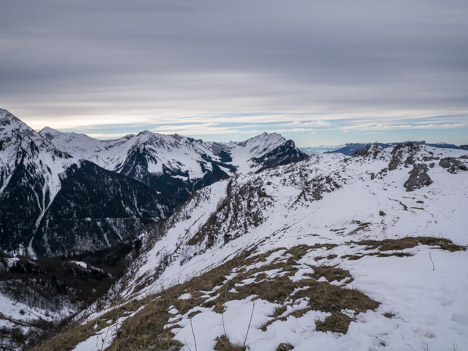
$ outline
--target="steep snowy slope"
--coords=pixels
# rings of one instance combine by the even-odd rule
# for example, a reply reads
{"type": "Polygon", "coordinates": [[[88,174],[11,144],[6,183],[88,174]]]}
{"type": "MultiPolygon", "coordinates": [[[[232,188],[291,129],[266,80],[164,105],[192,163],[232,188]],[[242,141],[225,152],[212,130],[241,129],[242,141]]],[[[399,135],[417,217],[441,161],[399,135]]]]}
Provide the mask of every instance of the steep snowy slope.
{"type": "MultiPolygon", "coordinates": [[[[376,147],[368,148],[363,155],[349,158],[338,154],[316,155],[307,161],[263,173],[255,176],[247,175],[236,177],[209,188],[199,194],[179,212],[165,222],[163,232],[167,231],[161,240],[157,240],[145,258],[148,262],[139,268],[136,279],[150,274],[147,268],[159,269],[159,264],[154,262],[153,257],[178,256],[180,250],[184,250],[184,260],[193,255],[197,256],[213,247],[223,247],[236,238],[247,240],[275,241],[282,237],[288,238],[314,234],[342,241],[349,240],[347,234],[358,235],[360,239],[383,239],[413,235],[444,236],[464,245],[468,244],[465,230],[467,222],[463,211],[467,209],[468,177],[467,169],[468,153],[460,150],[443,150],[411,144],[407,146],[384,149],[376,147]],[[424,177],[417,175],[415,180],[413,170],[421,165],[427,165],[427,173],[431,180],[428,185],[424,177]],[[452,173],[446,165],[448,161],[460,165],[459,170],[452,173]],[[199,197],[207,197],[201,207],[199,197]],[[408,182],[415,184],[408,190],[408,182]]],[[[159,235],[160,229],[158,225],[155,230],[148,233],[149,242],[159,235]]],[[[167,269],[164,274],[170,274],[167,269]]]]}
{"type": "Polygon", "coordinates": [[[168,220],[146,228],[141,234],[144,241],[142,253],[105,301],[83,312],[78,319],[81,329],[72,329],[38,348],[38,350],[59,350],[62,346],[76,351],[106,348],[120,350],[156,349],[209,350],[230,349],[230,344],[237,344],[239,350],[307,350],[316,349],[339,350],[420,350],[464,349],[468,347],[468,279],[464,270],[468,262],[466,229],[468,225],[468,151],[439,149],[423,145],[409,144],[386,148],[370,146],[354,157],[337,154],[318,155],[299,163],[280,167],[257,174],[239,175],[200,190],[168,220]]]}
{"type": "Polygon", "coordinates": [[[72,157],[65,152],[61,151],[7,111],[0,108],[0,199],[1,203],[0,210],[0,238],[1,246],[3,250],[25,252],[29,250],[32,255],[31,240],[41,223],[43,217],[60,189],[60,176],[73,162],[72,157]]]}
{"type": "Polygon", "coordinates": [[[0,110],[0,249],[11,253],[26,254],[32,257],[58,255],[79,250],[101,249],[107,247],[144,225],[167,217],[180,202],[176,197],[165,197],[140,182],[114,172],[110,172],[90,162],[81,160],[59,149],[48,140],[5,110],[0,110]]]}

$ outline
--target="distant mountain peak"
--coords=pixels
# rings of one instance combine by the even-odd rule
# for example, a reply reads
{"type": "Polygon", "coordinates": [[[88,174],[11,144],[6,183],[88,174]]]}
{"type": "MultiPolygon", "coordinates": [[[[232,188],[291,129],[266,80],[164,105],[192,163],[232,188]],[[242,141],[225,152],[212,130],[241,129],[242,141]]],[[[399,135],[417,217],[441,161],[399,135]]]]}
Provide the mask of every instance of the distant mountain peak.
{"type": "Polygon", "coordinates": [[[15,116],[11,114],[8,110],[1,108],[0,109],[0,120],[7,119],[18,119],[15,116]]]}
{"type": "Polygon", "coordinates": [[[286,142],[286,139],[282,135],[275,133],[270,133],[264,132],[256,136],[250,138],[242,142],[237,143],[238,146],[247,147],[253,150],[260,150],[258,151],[264,150],[267,148],[273,149],[286,142]]]}
{"type": "Polygon", "coordinates": [[[139,131],[138,136],[143,135],[153,135],[157,133],[154,133],[148,130],[145,130],[140,132],[139,131]]]}
{"type": "Polygon", "coordinates": [[[277,133],[273,132],[273,133],[264,132],[260,134],[255,136],[248,139],[241,143],[246,143],[255,141],[260,140],[285,140],[285,138],[281,135],[277,133]]]}
{"type": "Polygon", "coordinates": [[[21,129],[25,128],[30,129],[27,125],[8,111],[8,110],[0,108],[0,126],[5,126],[9,125],[11,126],[7,129],[9,130],[16,129],[21,129]]]}
{"type": "Polygon", "coordinates": [[[46,135],[52,136],[56,136],[62,134],[62,132],[58,130],[51,128],[47,126],[45,127],[38,132],[42,135],[48,136],[46,135]]]}
{"type": "Polygon", "coordinates": [[[351,156],[362,151],[368,147],[372,145],[379,146],[383,148],[399,146],[399,148],[403,147],[428,146],[437,148],[454,149],[463,149],[463,147],[452,144],[443,143],[428,143],[425,141],[406,141],[402,142],[380,143],[379,142],[367,143],[346,143],[343,147],[327,152],[328,153],[341,153],[346,155],[351,156]]]}

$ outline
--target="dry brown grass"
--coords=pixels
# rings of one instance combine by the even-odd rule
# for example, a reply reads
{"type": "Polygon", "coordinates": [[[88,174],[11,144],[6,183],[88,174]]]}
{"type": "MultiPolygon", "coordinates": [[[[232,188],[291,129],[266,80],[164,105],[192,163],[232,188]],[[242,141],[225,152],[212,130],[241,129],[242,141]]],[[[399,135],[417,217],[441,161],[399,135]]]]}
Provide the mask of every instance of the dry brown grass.
{"type": "Polygon", "coordinates": [[[374,249],[378,249],[379,251],[402,250],[415,247],[421,244],[421,245],[436,246],[441,249],[452,252],[457,251],[465,251],[467,247],[454,244],[451,240],[444,238],[427,237],[423,236],[416,237],[407,237],[399,239],[387,239],[379,241],[375,240],[363,240],[358,242],[354,242],[355,244],[367,246],[366,250],[374,249]]]}
{"type": "Polygon", "coordinates": [[[340,312],[336,312],[324,319],[326,320],[316,322],[316,331],[326,332],[330,331],[331,332],[335,332],[345,334],[347,333],[349,326],[353,319],[346,315],[340,312]]]}
{"type": "Polygon", "coordinates": [[[31,350],[38,351],[67,351],[71,350],[79,343],[96,334],[96,331],[108,326],[107,321],[115,321],[119,318],[135,310],[144,305],[148,301],[144,300],[139,301],[135,300],[127,304],[127,305],[115,308],[99,318],[84,325],[82,325],[76,322],[72,322],[62,329],[57,335],[38,346],[32,348],[31,350]]]}
{"type": "Polygon", "coordinates": [[[353,223],[358,225],[355,229],[348,233],[348,235],[353,235],[359,232],[368,228],[371,224],[370,222],[362,222],[358,220],[357,221],[353,221],[353,223]]]}
{"type": "Polygon", "coordinates": [[[217,342],[215,346],[214,350],[221,351],[245,351],[246,347],[238,345],[233,345],[225,335],[218,337],[216,340],[217,342]]]}
{"type": "MultiPolygon", "coordinates": [[[[253,249],[244,253],[198,277],[179,285],[167,289],[158,294],[132,303],[108,313],[97,320],[84,325],[70,324],[64,332],[34,349],[36,351],[62,351],[71,350],[80,342],[85,340],[107,325],[108,320],[114,321],[144,305],[143,309],[132,317],[123,322],[114,341],[109,350],[114,351],[160,350],[177,349],[182,346],[174,337],[172,330],[177,324],[168,326],[168,321],[172,316],[168,311],[172,305],[183,315],[188,313],[196,306],[211,307],[218,313],[223,313],[225,303],[232,300],[241,300],[253,295],[255,299],[262,299],[279,305],[278,309],[271,318],[270,322],[277,320],[287,309],[287,304],[293,304],[295,300],[307,298],[310,304],[304,309],[294,311],[281,319],[293,316],[298,318],[311,310],[318,310],[332,313],[333,318],[323,321],[317,329],[344,332],[352,319],[345,319],[341,314],[342,309],[351,310],[357,313],[376,308],[379,304],[362,293],[356,290],[330,284],[331,281],[350,282],[352,278],[349,272],[336,266],[301,266],[311,268],[310,276],[294,283],[289,277],[295,274],[300,266],[297,262],[311,251],[318,249],[332,249],[334,244],[319,244],[312,246],[297,246],[285,251],[282,256],[269,263],[265,260],[276,250],[255,256],[253,249]],[[265,273],[274,269],[281,273],[271,278],[265,273]],[[191,298],[183,300],[177,297],[190,292],[191,298]],[[237,285],[252,277],[253,282],[242,286],[237,285]],[[236,274],[230,281],[225,278],[236,270],[236,274]],[[325,277],[329,282],[317,282],[320,277],[325,277]],[[219,294],[218,297],[207,302],[208,297],[212,298],[219,294]],[[259,268],[257,263],[264,263],[259,268]],[[94,329],[95,322],[99,328],[94,329]]],[[[226,338],[220,337],[217,343],[217,350],[245,350],[230,344],[226,338]]]]}
{"type": "Polygon", "coordinates": [[[340,282],[346,279],[346,283],[350,283],[353,279],[349,272],[349,271],[340,268],[336,266],[331,266],[322,265],[318,266],[310,266],[314,269],[314,273],[307,275],[317,280],[322,277],[326,278],[328,282],[336,281],[340,282]]]}
{"type": "Polygon", "coordinates": [[[328,320],[326,324],[321,324],[321,331],[331,325],[334,320],[340,321],[340,326],[335,328],[330,328],[327,330],[340,332],[347,328],[352,319],[340,316],[342,310],[351,310],[357,313],[376,309],[380,304],[373,300],[366,295],[357,290],[341,287],[325,282],[318,282],[313,279],[305,279],[293,284],[286,276],[265,283],[272,287],[265,291],[260,290],[259,297],[270,302],[277,303],[284,306],[286,299],[291,300],[306,298],[309,302],[307,307],[300,310],[296,310],[289,314],[281,316],[287,310],[284,308],[279,308],[274,312],[273,318],[263,325],[261,329],[265,330],[269,325],[278,320],[286,320],[289,316],[300,317],[312,310],[332,313],[334,319],[328,320]],[[302,289],[294,293],[295,288],[302,288],[302,289]],[[341,325],[347,323],[345,328],[341,325]]]}
{"type": "Polygon", "coordinates": [[[420,237],[407,237],[399,239],[371,240],[364,240],[350,243],[365,246],[365,251],[373,250],[377,250],[377,252],[359,252],[355,254],[341,256],[342,259],[355,260],[361,259],[361,258],[366,256],[389,257],[393,256],[396,257],[409,257],[414,255],[408,252],[399,252],[399,251],[416,247],[416,246],[421,245],[433,246],[440,249],[451,252],[460,251],[465,251],[467,247],[455,244],[450,240],[445,238],[441,238],[418,236],[420,237]],[[392,252],[386,252],[388,251],[394,251],[392,252]]]}

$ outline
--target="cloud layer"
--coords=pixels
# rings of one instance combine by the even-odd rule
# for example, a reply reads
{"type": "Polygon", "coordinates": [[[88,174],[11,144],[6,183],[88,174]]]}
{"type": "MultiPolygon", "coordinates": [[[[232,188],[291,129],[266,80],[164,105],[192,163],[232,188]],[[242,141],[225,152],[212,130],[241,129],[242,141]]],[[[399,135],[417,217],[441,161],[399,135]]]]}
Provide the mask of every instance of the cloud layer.
{"type": "Polygon", "coordinates": [[[435,138],[435,130],[449,142],[468,142],[459,131],[467,132],[468,92],[468,3],[464,1],[408,0],[305,1],[251,0],[229,1],[91,1],[67,2],[55,0],[40,1],[3,2],[0,18],[0,104],[36,128],[46,126],[83,132],[103,137],[147,129],[161,132],[187,134],[221,140],[239,137],[263,130],[281,131],[308,145],[343,142],[352,139],[416,137],[435,138]],[[413,130],[418,133],[401,134],[413,130]]]}

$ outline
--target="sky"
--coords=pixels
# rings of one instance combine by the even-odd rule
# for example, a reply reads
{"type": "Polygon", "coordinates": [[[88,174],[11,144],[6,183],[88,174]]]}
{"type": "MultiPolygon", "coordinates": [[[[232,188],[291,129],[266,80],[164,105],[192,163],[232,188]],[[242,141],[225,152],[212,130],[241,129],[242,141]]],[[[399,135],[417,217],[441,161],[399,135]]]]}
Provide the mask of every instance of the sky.
{"type": "Polygon", "coordinates": [[[349,142],[424,140],[468,145],[468,0],[235,0],[160,1],[156,0],[83,0],[77,1],[49,0],[12,1],[0,0],[0,105],[37,130],[45,126],[107,139],[145,130],[161,133],[176,133],[206,140],[226,141],[243,140],[262,132],[276,132],[294,140],[298,146],[338,145],[349,142]]]}

